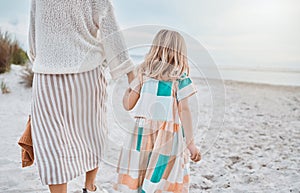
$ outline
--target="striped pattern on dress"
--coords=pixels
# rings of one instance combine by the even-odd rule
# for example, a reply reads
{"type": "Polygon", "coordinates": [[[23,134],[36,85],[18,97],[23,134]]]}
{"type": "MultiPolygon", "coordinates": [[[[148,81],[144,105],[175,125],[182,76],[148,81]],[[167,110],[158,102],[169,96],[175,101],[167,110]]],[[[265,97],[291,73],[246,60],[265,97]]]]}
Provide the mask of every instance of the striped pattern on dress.
{"type": "Polygon", "coordinates": [[[104,152],[106,137],[106,108],[105,104],[107,96],[106,89],[107,83],[100,65],[96,69],[86,72],[74,74],[34,74],[31,112],[32,116],[32,134],[34,151],[41,180],[44,185],[65,183],[82,174],[97,167],[104,152]]]}

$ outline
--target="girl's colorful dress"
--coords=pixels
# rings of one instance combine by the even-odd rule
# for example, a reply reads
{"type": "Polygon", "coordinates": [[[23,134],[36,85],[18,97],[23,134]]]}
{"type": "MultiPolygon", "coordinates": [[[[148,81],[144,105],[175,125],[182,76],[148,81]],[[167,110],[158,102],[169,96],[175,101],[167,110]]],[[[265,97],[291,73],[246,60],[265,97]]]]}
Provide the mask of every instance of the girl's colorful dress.
{"type": "Polygon", "coordinates": [[[135,120],[135,125],[123,147],[119,158],[119,162],[117,170],[118,176],[118,181],[114,188],[122,192],[129,193],[160,193],[164,192],[189,193],[189,155],[185,143],[184,131],[179,120],[178,105],[179,101],[194,94],[196,91],[190,78],[184,75],[182,78],[176,81],[163,81],[151,78],[144,78],[140,91],[140,97],[134,109],[135,120]]]}

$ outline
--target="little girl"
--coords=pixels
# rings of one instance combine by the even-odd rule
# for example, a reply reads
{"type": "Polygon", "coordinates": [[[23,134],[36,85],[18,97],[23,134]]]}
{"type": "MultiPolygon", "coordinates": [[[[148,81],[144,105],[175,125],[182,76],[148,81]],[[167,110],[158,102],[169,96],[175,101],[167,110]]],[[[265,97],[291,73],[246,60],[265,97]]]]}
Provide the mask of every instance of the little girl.
{"type": "Polygon", "coordinates": [[[151,48],[144,61],[137,69],[137,77],[130,83],[130,87],[126,92],[123,99],[123,105],[126,110],[130,110],[134,108],[135,122],[134,129],[125,143],[121,152],[117,171],[118,175],[118,183],[113,187],[117,190],[128,193],[159,193],[164,192],[189,193],[189,167],[188,150],[192,160],[198,162],[201,158],[200,152],[194,143],[192,125],[192,118],[188,103],[188,98],[196,92],[189,75],[189,68],[186,55],[186,47],[184,39],[178,32],[167,30],[161,30],[155,37],[151,48]]]}

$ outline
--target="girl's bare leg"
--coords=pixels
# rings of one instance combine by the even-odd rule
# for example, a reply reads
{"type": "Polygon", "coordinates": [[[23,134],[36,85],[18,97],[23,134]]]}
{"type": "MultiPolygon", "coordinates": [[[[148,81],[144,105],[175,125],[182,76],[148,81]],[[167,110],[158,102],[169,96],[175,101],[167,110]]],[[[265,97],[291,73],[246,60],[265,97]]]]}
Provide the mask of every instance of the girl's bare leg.
{"type": "Polygon", "coordinates": [[[86,172],[86,175],[85,188],[90,191],[94,191],[95,189],[95,181],[98,170],[98,167],[90,171],[86,172]]]}
{"type": "Polygon", "coordinates": [[[53,193],[67,193],[67,183],[63,184],[51,185],[49,185],[50,192],[53,193]]]}

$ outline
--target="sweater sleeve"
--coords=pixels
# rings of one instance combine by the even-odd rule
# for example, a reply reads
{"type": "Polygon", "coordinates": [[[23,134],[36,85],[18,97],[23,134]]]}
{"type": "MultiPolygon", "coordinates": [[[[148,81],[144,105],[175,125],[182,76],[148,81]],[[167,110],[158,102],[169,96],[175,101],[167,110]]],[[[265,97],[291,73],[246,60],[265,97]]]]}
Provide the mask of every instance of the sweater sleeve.
{"type": "Polygon", "coordinates": [[[132,61],[129,56],[126,45],[118,24],[116,20],[113,7],[110,1],[106,1],[107,3],[105,4],[106,8],[105,13],[99,19],[99,29],[101,38],[101,42],[103,45],[106,59],[112,78],[116,79],[125,74],[133,70],[134,66],[132,61]]]}
{"type": "Polygon", "coordinates": [[[33,63],[35,59],[36,54],[35,37],[35,22],[36,4],[36,0],[32,0],[31,2],[30,19],[29,33],[28,37],[29,49],[28,53],[27,53],[30,60],[33,63]]]}

